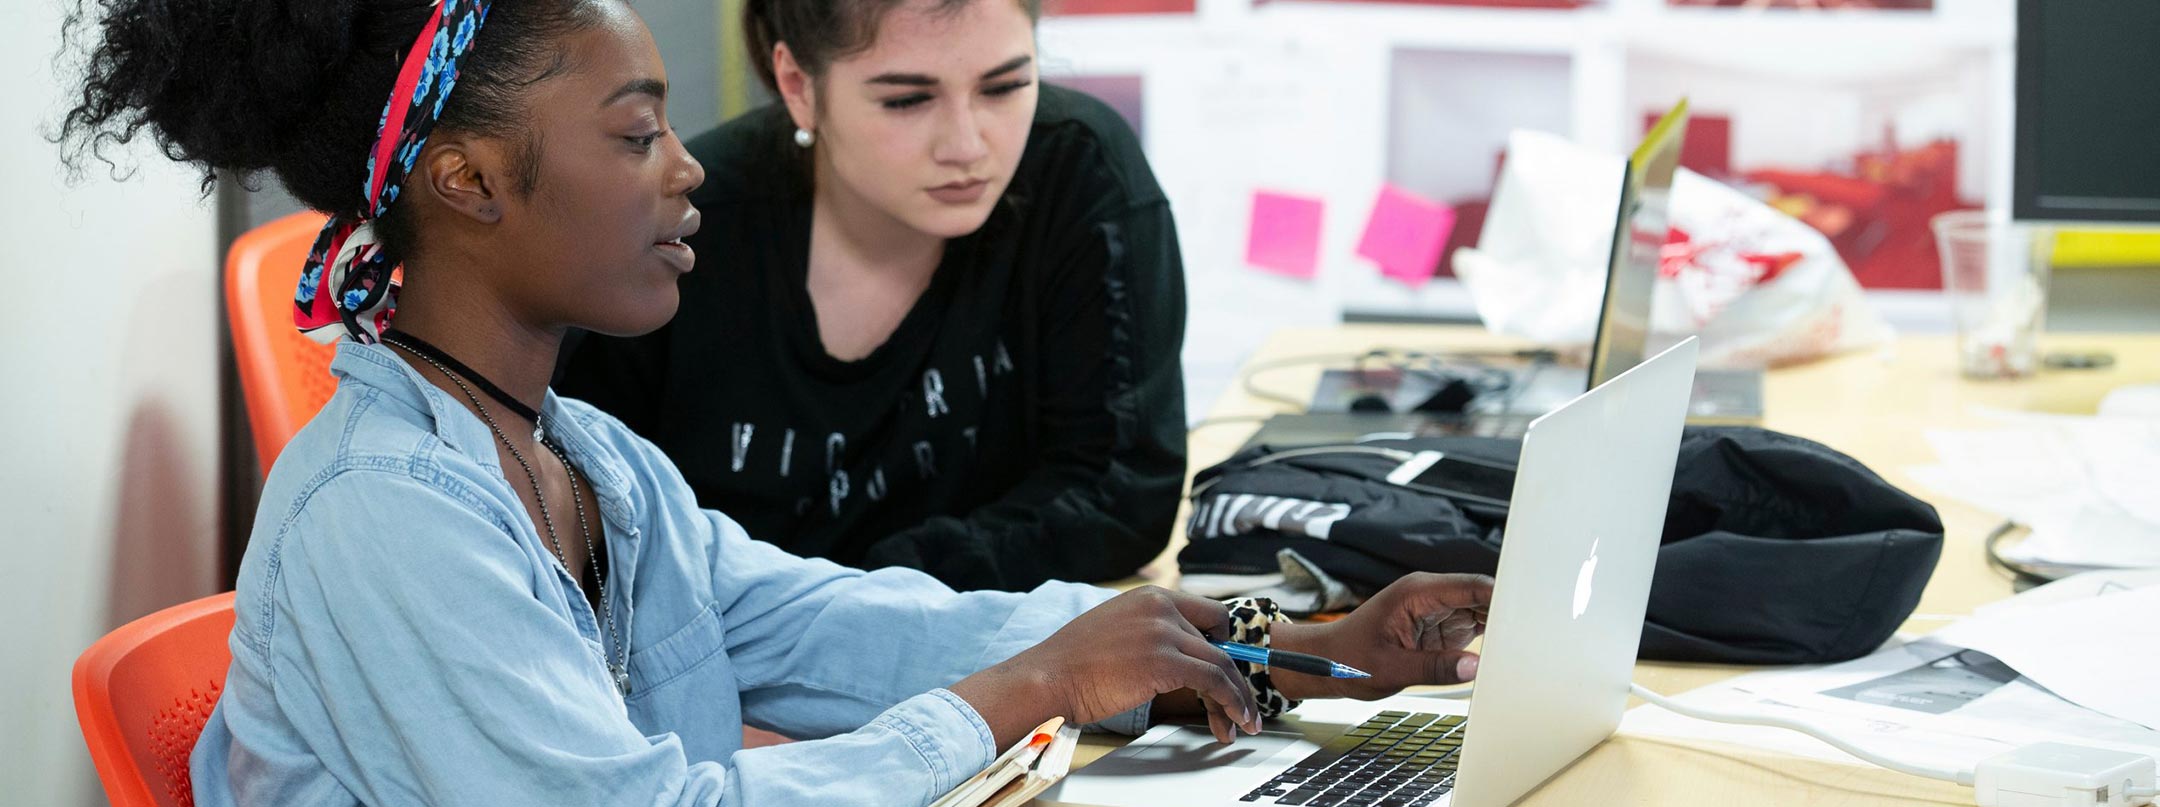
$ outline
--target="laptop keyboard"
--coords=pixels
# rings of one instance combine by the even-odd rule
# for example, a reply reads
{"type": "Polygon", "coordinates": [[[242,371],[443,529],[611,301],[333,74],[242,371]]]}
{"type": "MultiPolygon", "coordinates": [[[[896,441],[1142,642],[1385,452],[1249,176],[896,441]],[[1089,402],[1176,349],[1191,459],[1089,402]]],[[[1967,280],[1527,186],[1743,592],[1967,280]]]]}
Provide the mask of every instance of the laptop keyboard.
{"type": "Polygon", "coordinates": [[[1319,807],[1424,807],[1453,790],[1458,759],[1467,726],[1464,716],[1383,711],[1333,740],[1266,783],[1241,797],[1239,801],[1319,807]]]}

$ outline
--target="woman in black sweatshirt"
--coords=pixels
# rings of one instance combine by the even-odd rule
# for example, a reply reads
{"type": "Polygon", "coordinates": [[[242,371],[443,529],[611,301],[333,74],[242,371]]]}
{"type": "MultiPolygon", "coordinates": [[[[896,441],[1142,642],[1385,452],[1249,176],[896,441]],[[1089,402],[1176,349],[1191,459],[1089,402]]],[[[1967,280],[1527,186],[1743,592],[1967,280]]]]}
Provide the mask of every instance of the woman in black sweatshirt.
{"type": "Polygon", "coordinates": [[[1182,268],[1171,213],[1130,129],[1108,106],[1074,91],[1038,84],[1031,0],[751,0],[744,21],[761,77],[779,99],[689,143],[709,177],[692,202],[705,213],[703,229],[689,240],[704,264],[681,281],[682,309],[669,327],[637,339],[590,337],[568,352],[557,389],[611,411],[672,456],[705,507],[733,513],[756,538],[851,565],[917,567],[960,589],[1027,589],[1046,580],[1104,581],[1132,574],[1165,547],[1183,485],[1186,446],[1179,357],[1185,310],[1182,268]]]}

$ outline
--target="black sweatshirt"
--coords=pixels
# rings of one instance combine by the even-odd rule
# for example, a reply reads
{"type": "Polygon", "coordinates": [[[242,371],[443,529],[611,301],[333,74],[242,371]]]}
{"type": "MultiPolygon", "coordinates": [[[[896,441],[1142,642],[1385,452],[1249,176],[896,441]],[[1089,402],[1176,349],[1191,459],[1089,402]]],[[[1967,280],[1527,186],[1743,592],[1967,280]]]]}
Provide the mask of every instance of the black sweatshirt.
{"type": "Polygon", "coordinates": [[[778,104],[751,112],[688,144],[709,173],[692,200],[703,213],[703,229],[690,240],[700,264],[680,281],[681,311],[667,328],[637,339],[586,337],[568,349],[556,389],[612,412],[671,456],[705,507],[723,511],[757,537],[796,552],[866,568],[896,565],[923,569],[956,588],[1024,590],[1049,579],[1100,581],[1131,575],[1165,547],[1183,486],[1185,439],[1180,353],[1185,312],[1183,273],[1171,213],[1131,131],[1110,108],[1080,93],[1044,85],[1023,158],[1005,196],[978,232],[949,241],[931,283],[886,342],[860,361],[840,361],[824,352],[806,284],[812,197],[808,161],[791,142],[793,124],[778,104]]]}

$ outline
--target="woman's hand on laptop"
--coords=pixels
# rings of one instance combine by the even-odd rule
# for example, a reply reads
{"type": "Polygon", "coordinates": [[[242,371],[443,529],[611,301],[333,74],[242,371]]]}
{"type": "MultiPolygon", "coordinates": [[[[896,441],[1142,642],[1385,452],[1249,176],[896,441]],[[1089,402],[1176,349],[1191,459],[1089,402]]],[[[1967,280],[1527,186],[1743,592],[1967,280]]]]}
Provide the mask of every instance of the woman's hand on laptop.
{"type": "Polygon", "coordinates": [[[1409,686],[1458,684],[1475,678],[1479,657],[1464,648],[1485,630],[1494,579],[1486,575],[1414,573],[1398,579],[1340,620],[1325,623],[1279,624],[1271,628],[1271,647],[1325,657],[1372,674],[1368,679],[1334,679],[1283,671],[1272,672],[1271,681],[1289,698],[1346,697],[1369,700],[1390,696],[1409,686]]]}
{"type": "Polygon", "coordinates": [[[1048,718],[1059,714],[1080,725],[1104,720],[1149,702],[1166,693],[1180,693],[1184,703],[1201,702],[1217,739],[1229,743],[1240,729],[1257,734],[1261,721],[1249,690],[1226,656],[1207,641],[1229,635],[1229,615],[1222,603],[1150,586],[1128,591],[1094,607],[1033,647],[951,686],[949,690],[968,702],[989,725],[1000,749],[1048,718]]]}

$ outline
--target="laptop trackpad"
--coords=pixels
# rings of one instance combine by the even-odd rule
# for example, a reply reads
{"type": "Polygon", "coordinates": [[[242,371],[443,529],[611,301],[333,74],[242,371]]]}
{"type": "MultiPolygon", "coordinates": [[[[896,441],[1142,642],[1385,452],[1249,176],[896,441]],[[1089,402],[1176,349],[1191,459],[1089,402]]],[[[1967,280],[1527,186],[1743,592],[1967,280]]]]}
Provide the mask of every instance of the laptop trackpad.
{"type": "Polygon", "coordinates": [[[1222,745],[1204,728],[1182,726],[1145,745],[1135,741],[1085,767],[1082,772],[1091,777],[1158,775],[1214,769],[1251,767],[1264,763],[1284,749],[1302,741],[1301,734],[1265,731],[1257,735],[1239,735],[1233,744],[1222,745]]]}

